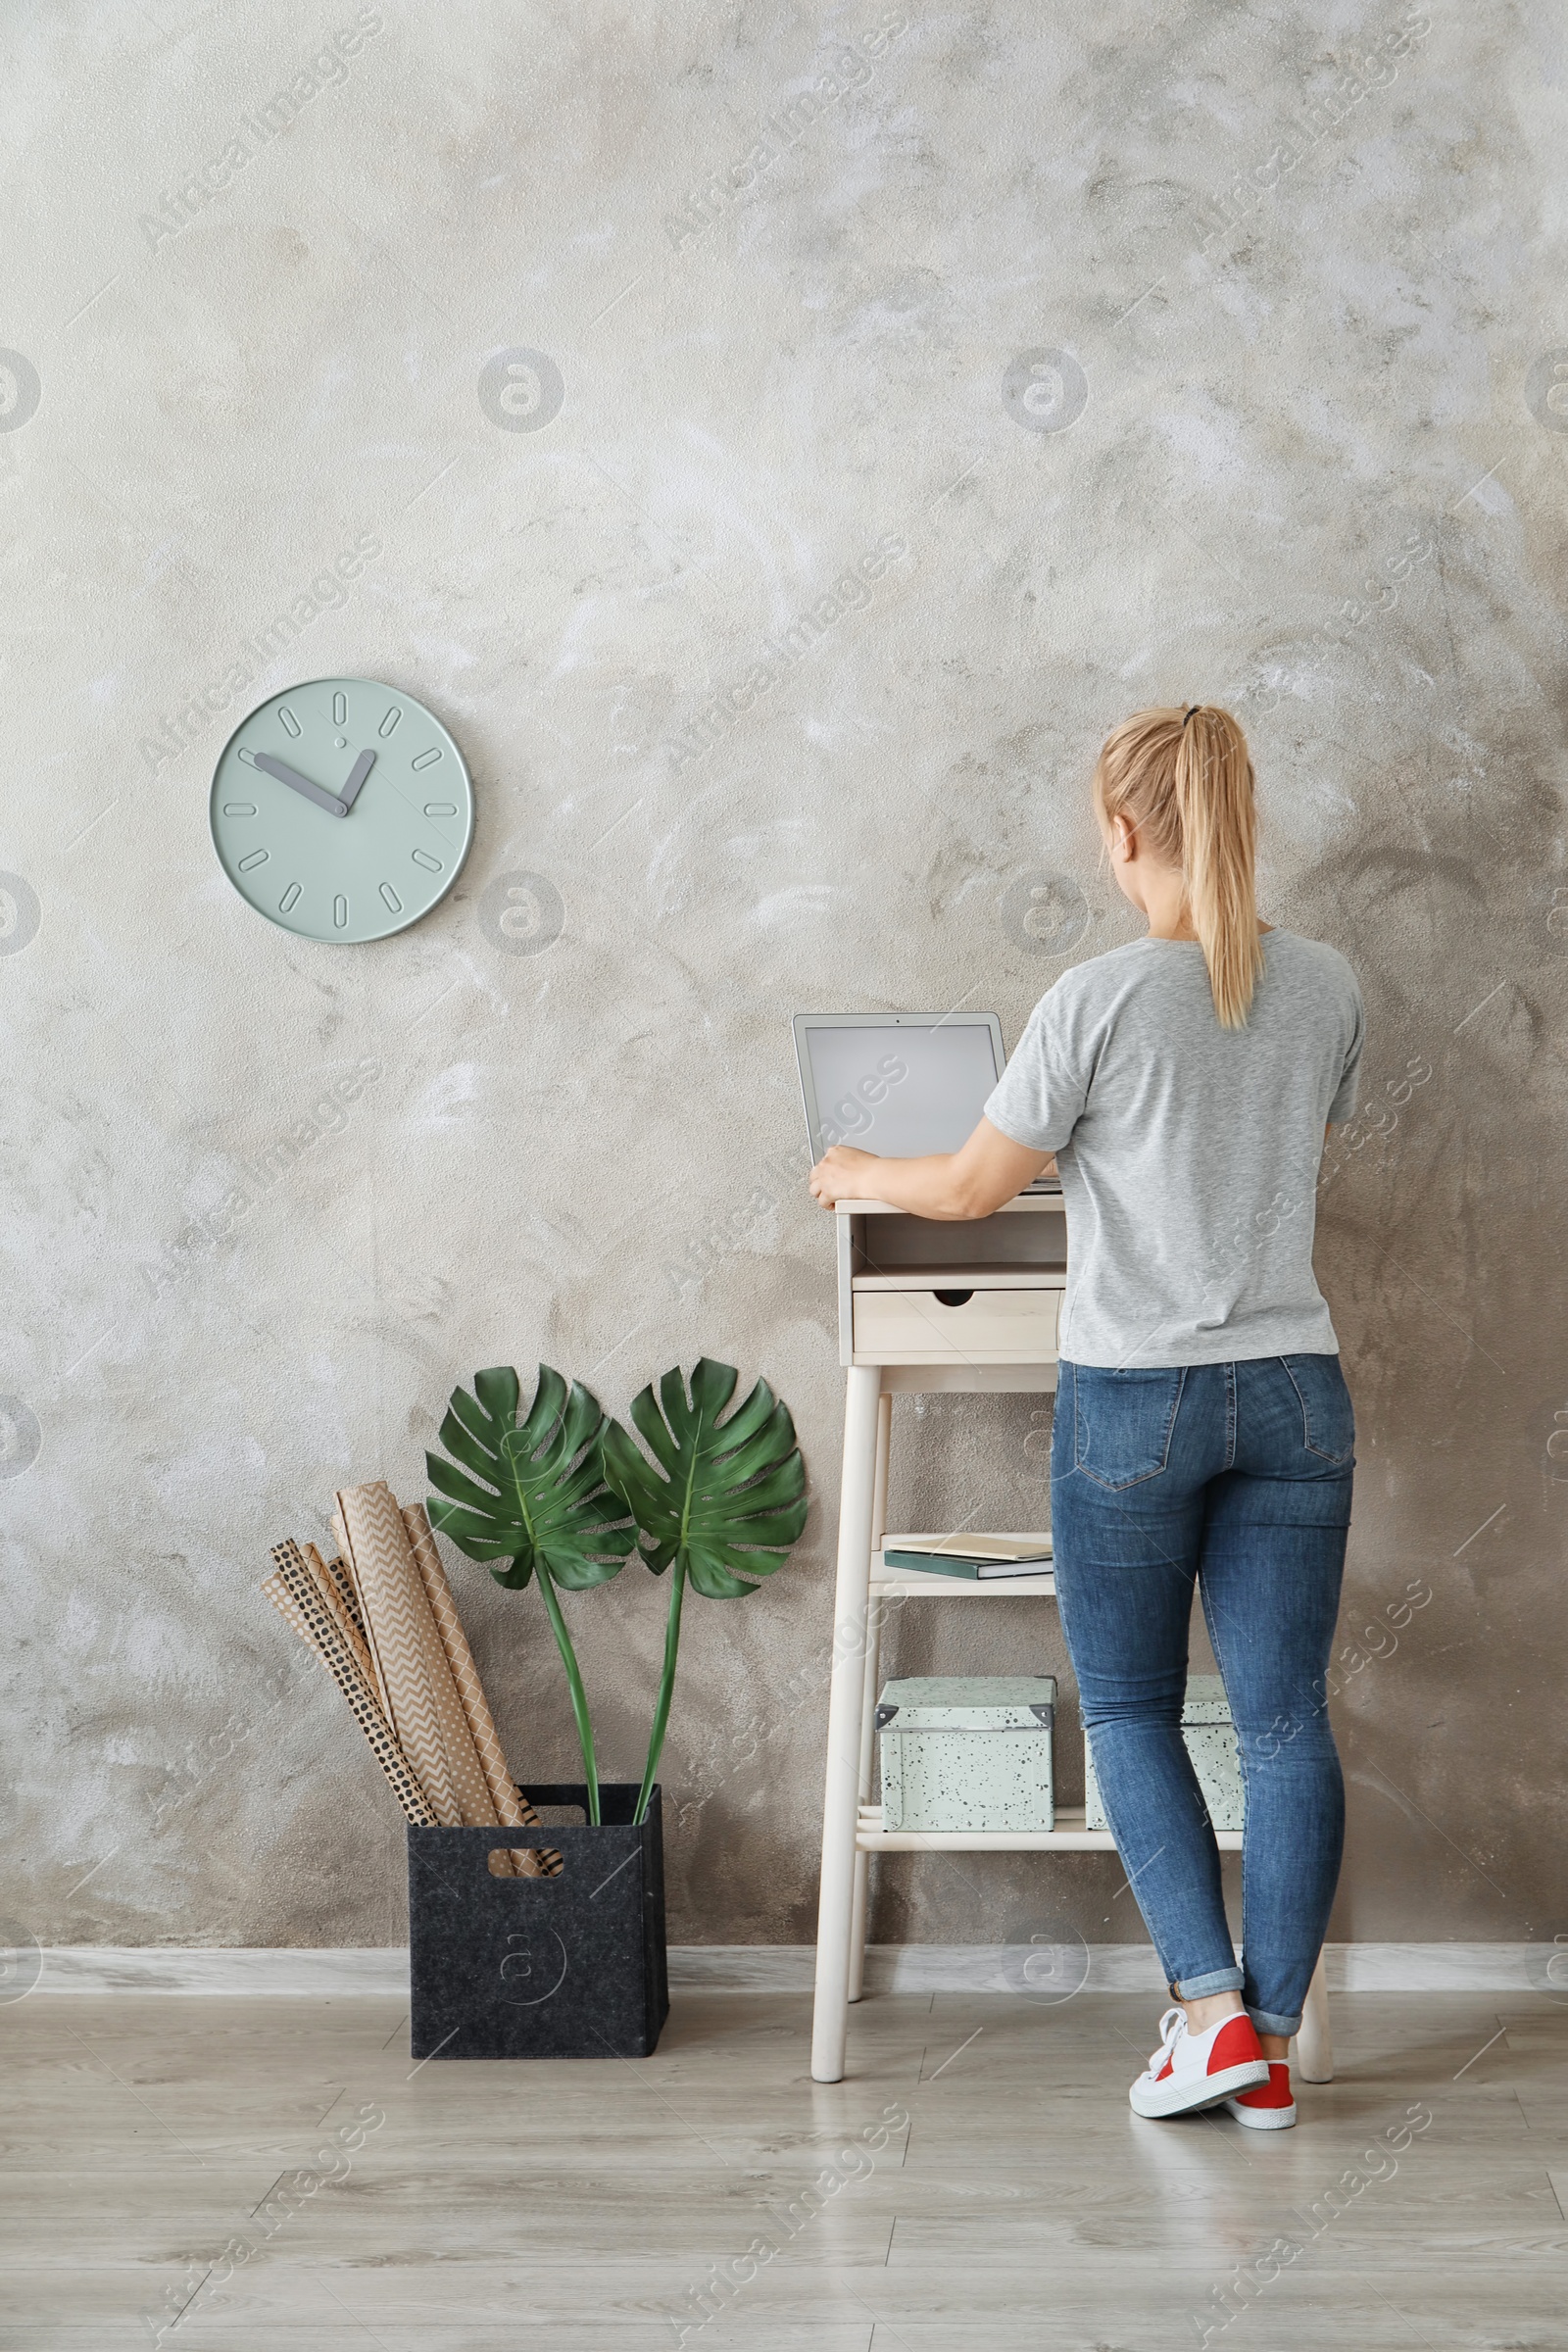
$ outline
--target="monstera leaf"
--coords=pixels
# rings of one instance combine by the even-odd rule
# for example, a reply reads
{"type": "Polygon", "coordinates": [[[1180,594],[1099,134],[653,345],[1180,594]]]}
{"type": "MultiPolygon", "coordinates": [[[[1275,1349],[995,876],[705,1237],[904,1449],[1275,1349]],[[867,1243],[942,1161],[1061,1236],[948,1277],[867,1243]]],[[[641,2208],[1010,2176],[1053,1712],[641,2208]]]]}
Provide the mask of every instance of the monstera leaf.
{"type": "Polygon", "coordinates": [[[602,1443],[605,1474],[636,1520],[639,1552],[657,1574],[678,1561],[700,1594],[715,1598],[738,1597],[758,1589],[745,1579],[774,1573],[804,1529],[807,1513],[805,1473],[791,1414],[761,1380],[725,1423],[719,1419],[739,1381],[736,1369],[704,1357],[687,1380],[678,1366],[662,1375],[657,1398],[651,1384],[631,1405],[631,1418],[655,1458],[651,1465],[616,1422],[606,1421],[602,1443]]]}
{"type": "Polygon", "coordinates": [[[452,1461],[430,1451],[426,1457],[429,1479],[442,1493],[427,1504],[431,1523],[475,1560],[510,1563],[491,1570],[499,1583],[516,1590],[526,1586],[539,1565],[568,1591],[602,1584],[617,1573],[636,1541],[620,1499],[604,1483],[598,1446],[606,1416],[590,1391],[541,1364],[534,1398],[525,1419],[518,1424],[519,1381],[512,1367],[496,1367],[476,1374],[473,1395],[456,1387],[438,1438],[452,1461]]]}
{"type": "Polygon", "coordinates": [[[738,1386],[737,1370],[704,1357],[687,1380],[678,1366],[638,1395],[630,1415],[654,1458],[651,1464],[618,1423],[607,1421],[600,1441],[606,1476],[636,1520],[639,1554],[657,1575],[672,1567],[663,1664],[635,1821],[644,1820],[667,1726],[678,1660],[683,1594],[687,1581],[705,1597],[731,1598],[757,1591],[757,1580],[775,1572],[804,1529],[808,1510],[804,1466],[789,1412],[761,1380],[726,1422],[719,1419],[738,1386]]]}
{"type": "Polygon", "coordinates": [[[470,1557],[492,1563],[491,1573],[501,1585],[521,1590],[535,1575],[566,1676],[582,1757],[590,1824],[601,1821],[596,1754],[586,1692],[556,1587],[579,1591],[606,1583],[621,1569],[636,1538],[619,1497],[603,1483],[600,1443],[606,1415],[587,1389],[541,1363],[533,1402],[518,1424],[519,1379],[510,1366],[478,1372],[472,1395],[455,1388],[438,1438],[452,1461],[430,1451],[426,1457],[429,1479],[442,1493],[427,1504],[429,1521],[470,1557]]]}

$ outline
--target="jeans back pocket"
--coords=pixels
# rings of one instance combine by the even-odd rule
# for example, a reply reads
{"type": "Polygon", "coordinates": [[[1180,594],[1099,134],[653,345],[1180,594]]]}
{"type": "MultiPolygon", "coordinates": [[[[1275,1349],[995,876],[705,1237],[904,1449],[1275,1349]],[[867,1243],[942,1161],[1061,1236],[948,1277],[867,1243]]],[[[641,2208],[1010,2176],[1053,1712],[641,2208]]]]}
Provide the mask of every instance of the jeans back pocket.
{"type": "Polygon", "coordinates": [[[1305,1449],[1333,1465],[1345,1465],[1352,1459],[1354,1443],[1353,1408],[1338,1355],[1311,1354],[1284,1357],[1280,1359],[1300,1402],[1305,1449]]]}
{"type": "Polygon", "coordinates": [[[1118,1370],[1073,1366],[1074,1466],[1107,1490],[1124,1489],[1157,1475],[1166,1468],[1186,1375],[1181,1368],[1118,1370]]]}

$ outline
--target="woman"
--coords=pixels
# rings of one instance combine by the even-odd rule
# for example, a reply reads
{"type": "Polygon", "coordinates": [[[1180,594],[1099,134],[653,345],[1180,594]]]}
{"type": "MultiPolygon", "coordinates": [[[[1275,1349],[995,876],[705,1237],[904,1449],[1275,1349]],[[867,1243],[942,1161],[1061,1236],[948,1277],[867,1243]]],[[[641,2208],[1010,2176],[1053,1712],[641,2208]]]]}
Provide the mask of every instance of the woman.
{"type": "Polygon", "coordinates": [[[1062,1620],[1106,1816],[1174,1997],[1156,2051],[1129,2094],[1140,2115],[1167,2116],[1225,2103],[1241,2123],[1271,2129],[1295,2122],[1287,2054],[1328,1923],[1343,1844],[1344,1789],[1324,1698],[1351,1502],[1353,1424],[1333,1327],[1311,1268],[1316,1186],[1327,1124],[1354,1112],[1362,1007],[1353,972],[1337,951],[1259,922],[1254,899],[1255,781],[1242,728],[1222,709],[1145,710],[1109,734],[1094,774],[1095,807],[1117,885],[1149,921],[1148,937],[1069,969],[1042,999],[972,1138],[956,1153],[895,1161],[838,1146],[811,1172],[815,1198],[874,1197],[929,1218],[987,1216],[1057,1158],[1070,1236],[1052,1464],[1055,1570],[1062,1620]],[[1225,1922],[1217,1845],[1180,1732],[1195,1580],[1236,1725],[1246,1796],[1242,1965],[1225,1922]]]}

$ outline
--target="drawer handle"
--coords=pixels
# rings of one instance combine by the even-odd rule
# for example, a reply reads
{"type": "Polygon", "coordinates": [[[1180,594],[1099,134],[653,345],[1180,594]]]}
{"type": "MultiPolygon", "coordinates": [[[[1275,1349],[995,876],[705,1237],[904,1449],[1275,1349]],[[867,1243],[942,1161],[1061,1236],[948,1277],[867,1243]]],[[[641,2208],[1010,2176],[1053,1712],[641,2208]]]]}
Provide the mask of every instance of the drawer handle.
{"type": "Polygon", "coordinates": [[[937,1290],[933,1295],[938,1303],[948,1307],[958,1307],[969,1303],[974,1295],[972,1288],[962,1290],[937,1290]]]}

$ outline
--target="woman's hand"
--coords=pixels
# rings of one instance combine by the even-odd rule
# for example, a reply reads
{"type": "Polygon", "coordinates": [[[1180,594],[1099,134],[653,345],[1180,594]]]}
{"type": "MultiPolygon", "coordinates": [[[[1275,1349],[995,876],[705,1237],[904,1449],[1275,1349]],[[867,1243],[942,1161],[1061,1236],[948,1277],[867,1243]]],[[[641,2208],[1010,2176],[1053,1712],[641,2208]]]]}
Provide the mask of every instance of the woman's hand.
{"type": "Polygon", "coordinates": [[[919,1216],[941,1220],[963,1220],[984,1217],[1020,1193],[1042,1170],[1055,1171],[1054,1155],[1018,1144],[983,1119],[958,1152],[907,1157],[886,1156],[839,1144],[828,1151],[809,1174],[810,1190],[820,1205],[831,1210],[841,1199],[870,1199],[919,1216]]]}
{"type": "Polygon", "coordinates": [[[831,1148],[811,1170],[808,1180],[811,1193],[822,1207],[831,1211],[840,1198],[879,1199],[874,1173],[881,1163],[878,1155],[843,1145],[831,1148]]]}

